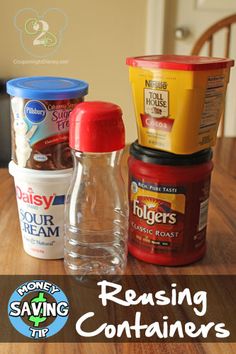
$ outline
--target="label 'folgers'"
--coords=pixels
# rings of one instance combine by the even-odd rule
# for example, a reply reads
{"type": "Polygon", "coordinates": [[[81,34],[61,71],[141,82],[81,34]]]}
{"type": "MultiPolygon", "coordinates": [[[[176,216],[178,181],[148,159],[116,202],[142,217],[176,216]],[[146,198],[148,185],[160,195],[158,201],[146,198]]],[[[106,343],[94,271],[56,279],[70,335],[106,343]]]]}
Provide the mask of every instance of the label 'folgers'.
{"type": "Polygon", "coordinates": [[[129,161],[129,198],[130,202],[129,225],[129,252],[136,257],[146,262],[171,266],[189,264],[199,259],[204,255],[206,247],[206,231],[211,172],[213,168],[211,148],[189,155],[177,155],[142,147],[135,142],[131,145],[129,161]]]}

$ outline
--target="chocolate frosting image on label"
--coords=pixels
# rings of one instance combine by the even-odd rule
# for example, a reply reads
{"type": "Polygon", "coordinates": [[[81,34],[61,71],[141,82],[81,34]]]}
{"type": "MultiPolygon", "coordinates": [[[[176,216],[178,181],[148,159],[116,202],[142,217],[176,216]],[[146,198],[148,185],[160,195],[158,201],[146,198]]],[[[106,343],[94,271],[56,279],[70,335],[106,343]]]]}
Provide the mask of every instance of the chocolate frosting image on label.
{"type": "Polygon", "coordinates": [[[76,104],[83,101],[83,98],[70,99],[64,100],[31,100],[18,97],[11,97],[12,121],[12,155],[13,161],[21,167],[46,170],[63,169],[72,167],[72,160],[70,150],[68,144],[69,137],[68,133],[69,125],[69,115],[76,104]]]}

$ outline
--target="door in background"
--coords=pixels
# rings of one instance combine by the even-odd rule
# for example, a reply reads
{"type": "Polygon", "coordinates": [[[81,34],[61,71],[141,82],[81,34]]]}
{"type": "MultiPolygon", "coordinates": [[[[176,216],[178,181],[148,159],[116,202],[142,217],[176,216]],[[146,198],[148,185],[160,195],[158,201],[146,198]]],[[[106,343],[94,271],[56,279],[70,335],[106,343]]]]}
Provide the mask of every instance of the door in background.
{"type": "MultiPolygon", "coordinates": [[[[164,0],[165,8],[165,23],[164,28],[163,53],[190,54],[195,42],[206,29],[219,20],[232,14],[236,13],[236,0],[164,0]]],[[[236,68],[232,68],[231,73],[230,82],[228,88],[226,108],[225,129],[225,136],[236,136],[236,101],[235,97],[236,79],[236,68]]],[[[223,30],[215,36],[214,43],[214,50],[213,55],[220,57],[224,56],[224,43],[226,32],[227,31],[223,30]]],[[[236,60],[236,24],[232,26],[230,57],[236,60]]],[[[207,48],[200,53],[203,55],[207,55],[207,48]]]]}

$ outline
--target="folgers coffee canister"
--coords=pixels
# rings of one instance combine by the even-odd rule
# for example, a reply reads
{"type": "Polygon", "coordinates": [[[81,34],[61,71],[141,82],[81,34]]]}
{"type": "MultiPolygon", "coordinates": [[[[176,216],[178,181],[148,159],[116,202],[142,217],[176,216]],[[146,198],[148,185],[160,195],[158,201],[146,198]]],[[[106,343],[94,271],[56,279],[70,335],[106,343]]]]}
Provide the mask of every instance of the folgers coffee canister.
{"type": "Polygon", "coordinates": [[[58,77],[45,77],[29,77],[13,79],[7,82],[7,91],[11,96],[12,144],[12,160],[20,167],[41,170],[51,170],[64,169],[72,167],[72,160],[69,145],[69,115],[77,103],[82,102],[88,90],[88,84],[84,81],[73,79],[58,77]]]}
{"type": "Polygon", "coordinates": [[[164,55],[156,55],[154,56],[148,56],[128,58],[126,62],[129,66],[129,73],[132,91],[136,117],[138,133],[138,142],[143,146],[166,151],[177,154],[190,154],[214,146],[220,119],[224,107],[226,90],[229,79],[230,67],[234,64],[233,60],[227,59],[192,56],[164,55]]]}
{"type": "Polygon", "coordinates": [[[211,174],[213,168],[211,148],[189,155],[177,155],[142,147],[136,142],[131,145],[129,161],[129,201],[130,205],[129,218],[129,252],[134,256],[146,262],[162,265],[173,266],[189,264],[200,259],[204,255],[206,248],[206,236],[208,205],[211,174]]]}

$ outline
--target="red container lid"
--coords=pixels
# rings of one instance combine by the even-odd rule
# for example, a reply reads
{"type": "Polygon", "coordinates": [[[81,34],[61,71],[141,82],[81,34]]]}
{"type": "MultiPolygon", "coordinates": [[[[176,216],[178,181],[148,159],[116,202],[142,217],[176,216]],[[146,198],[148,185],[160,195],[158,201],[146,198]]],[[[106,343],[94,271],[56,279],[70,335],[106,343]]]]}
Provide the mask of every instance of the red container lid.
{"type": "Polygon", "coordinates": [[[69,140],[69,144],[72,149],[83,152],[96,152],[94,153],[110,152],[122,149],[125,145],[125,130],[122,118],[122,113],[121,109],[118,105],[106,102],[96,101],[91,102],[84,102],[77,105],[70,114],[69,140]]]}
{"type": "Polygon", "coordinates": [[[126,63],[130,66],[137,67],[152,68],[156,68],[174,70],[199,71],[202,70],[210,70],[230,67],[234,65],[234,60],[226,58],[218,58],[198,56],[176,55],[149,55],[151,56],[146,56],[130,57],[126,59],[126,63]]]}

